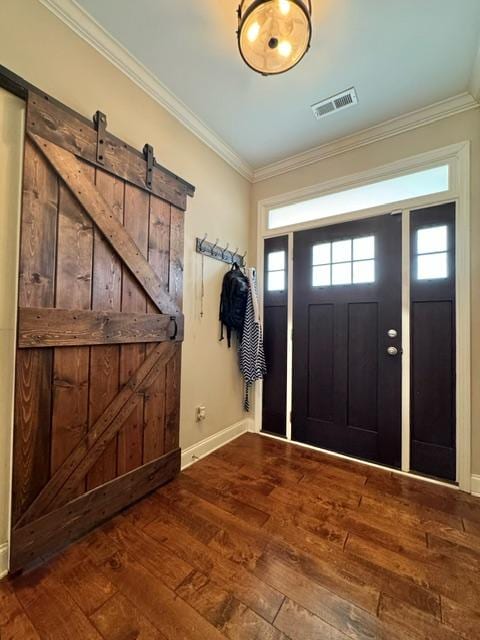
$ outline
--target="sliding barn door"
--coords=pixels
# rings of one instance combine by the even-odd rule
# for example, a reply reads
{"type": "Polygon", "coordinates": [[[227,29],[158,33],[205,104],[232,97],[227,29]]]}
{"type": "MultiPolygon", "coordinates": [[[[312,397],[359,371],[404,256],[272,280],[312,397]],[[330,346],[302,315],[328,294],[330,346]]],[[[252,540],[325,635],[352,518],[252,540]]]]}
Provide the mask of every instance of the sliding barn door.
{"type": "Polygon", "coordinates": [[[190,185],[152,162],[151,147],[143,156],[106,132],[104,115],[98,113],[95,125],[44,96],[31,92],[28,97],[24,165],[19,287],[19,308],[14,440],[11,567],[12,572],[61,547],[174,476],[180,469],[179,426],[180,360],[183,331],[182,300],[183,246],[183,219],[187,195],[194,195],[190,185]]]}

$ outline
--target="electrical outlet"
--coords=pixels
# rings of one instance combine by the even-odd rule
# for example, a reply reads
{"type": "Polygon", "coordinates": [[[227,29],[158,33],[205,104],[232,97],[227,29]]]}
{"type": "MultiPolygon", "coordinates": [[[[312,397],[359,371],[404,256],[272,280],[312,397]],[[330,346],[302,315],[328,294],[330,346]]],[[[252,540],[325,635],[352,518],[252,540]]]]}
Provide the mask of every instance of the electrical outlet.
{"type": "Polygon", "coordinates": [[[196,418],[197,422],[200,422],[206,419],[206,407],[203,405],[201,405],[196,408],[196,418]]]}

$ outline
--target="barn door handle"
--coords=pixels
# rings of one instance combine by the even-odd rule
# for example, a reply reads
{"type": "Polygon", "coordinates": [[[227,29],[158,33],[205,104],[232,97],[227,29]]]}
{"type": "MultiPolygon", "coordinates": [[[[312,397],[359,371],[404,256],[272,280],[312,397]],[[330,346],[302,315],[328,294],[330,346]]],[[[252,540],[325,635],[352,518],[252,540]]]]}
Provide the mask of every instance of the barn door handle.
{"type": "Polygon", "coordinates": [[[174,325],[174,330],[172,335],[170,336],[170,340],[175,340],[178,334],[178,325],[177,320],[175,316],[171,316],[170,319],[171,323],[172,321],[174,325]]]}

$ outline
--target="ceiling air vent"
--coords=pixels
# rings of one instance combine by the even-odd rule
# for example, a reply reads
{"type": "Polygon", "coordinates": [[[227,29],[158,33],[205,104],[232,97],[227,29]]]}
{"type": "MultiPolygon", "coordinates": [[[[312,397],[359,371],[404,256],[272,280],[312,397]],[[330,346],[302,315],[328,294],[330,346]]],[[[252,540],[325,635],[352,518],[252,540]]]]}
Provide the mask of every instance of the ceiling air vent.
{"type": "Polygon", "coordinates": [[[319,102],[311,106],[314,116],[318,119],[320,119],[343,109],[353,106],[358,103],[357,93],[353,87],[327,99],[319,102]]]}

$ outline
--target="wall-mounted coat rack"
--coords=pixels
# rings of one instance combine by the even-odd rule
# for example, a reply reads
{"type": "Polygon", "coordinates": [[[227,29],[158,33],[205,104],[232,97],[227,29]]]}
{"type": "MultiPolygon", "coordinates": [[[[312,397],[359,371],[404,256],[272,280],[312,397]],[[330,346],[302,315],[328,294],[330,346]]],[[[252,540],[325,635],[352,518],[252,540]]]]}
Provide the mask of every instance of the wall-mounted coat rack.
{"type": "Polygon", "coordinates": [[[201,254],[228,264],[236,263],[239,267],[245,267],[245,259],[247,252],[243,254],[238,254],[238,247],[233,251],[229,249],[229,243],[224,247],[218,245],[219,238],[213,243],[207,241],[207,234],[202,238],[196,238],[196,251],[201,254]]]}

